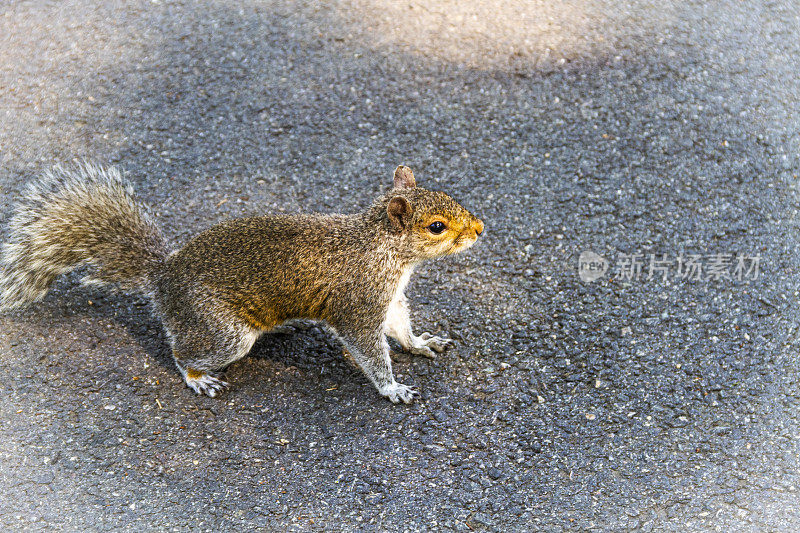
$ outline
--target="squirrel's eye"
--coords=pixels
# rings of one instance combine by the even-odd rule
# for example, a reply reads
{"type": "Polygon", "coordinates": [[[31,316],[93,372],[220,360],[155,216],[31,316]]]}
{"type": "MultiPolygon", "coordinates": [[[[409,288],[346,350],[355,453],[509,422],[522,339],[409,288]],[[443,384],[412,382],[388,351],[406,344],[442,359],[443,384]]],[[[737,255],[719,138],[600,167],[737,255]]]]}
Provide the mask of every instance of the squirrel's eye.
{"type": "Polygon", "coordinates": [[[436,221],[434,222],[428,226],[428,229],[434,234],[441,234],[446,228],[445,224],[440,221],[436,221]]]}

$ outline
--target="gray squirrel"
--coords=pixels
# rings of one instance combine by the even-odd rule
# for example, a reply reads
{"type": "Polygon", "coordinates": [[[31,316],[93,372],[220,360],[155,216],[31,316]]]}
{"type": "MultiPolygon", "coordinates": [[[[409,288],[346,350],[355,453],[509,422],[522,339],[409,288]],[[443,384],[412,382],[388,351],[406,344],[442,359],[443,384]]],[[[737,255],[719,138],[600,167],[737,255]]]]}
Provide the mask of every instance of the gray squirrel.
{"type": "Polygon", "coordinates": [[[421,261],[460,252],[474,244],[485,225],[445,193],[417,188],[411,168],[400,166],[394,171],[394,187],[361,213],[346,215],[269,215],[225,221],[197,234],[185,247],[172,252],[144,206],[135,199],[132,188],[117,170],[84,163],[71,167],[57,167],[32,183],[17,204],[10,224],[9,241],[3,246],[0,296],[4,308],[16,308],[42,299],[55,277],[86,263],[93,268],[85,283],[108,284],[147,295],[166,331],[176,364],[189,388],[214,398],[228,385],[218,373],[247,354],[258,337],[292,318],[324,321],[341,340],[379,393],[393,402],[411,403],[419,392],[394,380],[386,335],[394,337],[405,351],[433,358],[453,341],[426,333],[413,335],[404,291],[414,268],[421,261]]]}

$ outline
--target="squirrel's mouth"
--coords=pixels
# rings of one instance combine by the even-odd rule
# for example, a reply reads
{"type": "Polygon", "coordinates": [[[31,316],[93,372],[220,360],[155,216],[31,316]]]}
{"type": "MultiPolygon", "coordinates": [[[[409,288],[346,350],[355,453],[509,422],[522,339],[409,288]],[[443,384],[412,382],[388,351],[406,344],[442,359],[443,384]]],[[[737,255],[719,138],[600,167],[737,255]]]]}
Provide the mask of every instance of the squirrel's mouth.
{"type": "Polygon", "coordinates": [[[477,240],[477,236],[472,236],[464,234],[460,235],[454,240],[450,250],[449,249],[448,254],[452,254],[460,252],[465,250],[472,246],[477,240]]]}

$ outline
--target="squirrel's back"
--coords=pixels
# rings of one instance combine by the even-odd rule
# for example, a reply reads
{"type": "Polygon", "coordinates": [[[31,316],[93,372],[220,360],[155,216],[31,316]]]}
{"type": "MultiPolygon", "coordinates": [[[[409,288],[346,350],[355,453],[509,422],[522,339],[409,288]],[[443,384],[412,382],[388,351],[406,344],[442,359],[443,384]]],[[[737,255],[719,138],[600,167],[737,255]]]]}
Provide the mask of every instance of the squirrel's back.
{"type": "Polygon", "coordinates": [[[30,184],[17,203],[9,227],[8,239],[2,250],[2,272],[0,276],[0,293],[3,308],[17,307],[39,300],[44,296],[55,277],[84,264],[94,267],[90,275],[82,280],[86,283],[115,284],[122,288],[150,292],[153,277],[164,263],[169,251],[165,241],[144,207],[135,201],[132,189],[123,179],[118,170],[82,163],[70,168],[56,167],[30,184]]]}
{"type": "Polygon", "coordinates": [[[347,296],[364,295],[374,285],[378,293],[383,296],[386,280],[378,279],[380,268],[367,263],[382,263],[382,268],[396,267],[381,252],[381,247],[388,247],[387,237],[376,230],[363,214],[349,215],[328,215],[296,214],[292,215],[271,215],[231,220],[214,226],[198,234],[184,247],[168,258],[164,276],[159,280],[159,292],[169,295],[170,300],[180,299],[188,284],[193,285],[201,292],[206,288],[213,288],[213,294],[237,309],[251,326],[267,329],[267,324],[297,317],[327,319],[330,311],[327,307],[347,296]]]}

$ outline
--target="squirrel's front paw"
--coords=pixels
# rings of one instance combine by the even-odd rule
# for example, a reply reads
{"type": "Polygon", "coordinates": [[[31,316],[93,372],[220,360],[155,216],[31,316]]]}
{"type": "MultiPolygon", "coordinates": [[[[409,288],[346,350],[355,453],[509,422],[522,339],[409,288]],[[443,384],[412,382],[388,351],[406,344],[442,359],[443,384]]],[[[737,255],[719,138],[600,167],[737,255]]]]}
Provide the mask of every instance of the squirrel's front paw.
{"type": "Polygon", "coordinates": [[[412,403],[414,399],[420,395],[418,391],[411,387],[395,382],[394,382],[389,385],[383,387],[379,390],[380,394],[389,399],[393,403],[397,404],[401,401],[406,404],[412,403]]]}
{"type": "Polygon", "coordinates": [[[436,352],[442,353],[448,346],[452,346],[453,342],[451,339],[430,335],[432,334],[426,332],[417,337],[412,340],[413,343],[411,347],[408,351],[413,354],[420,355],[430,358],[436,358],[436,352]]]}
{"type": "Polygon", "coordinates": [[[210,397],[215,397],[230,385],[228,383],[208,373],[187,369],[185,376],[185,383],[198,394],[204,394],[210,397]]]}

